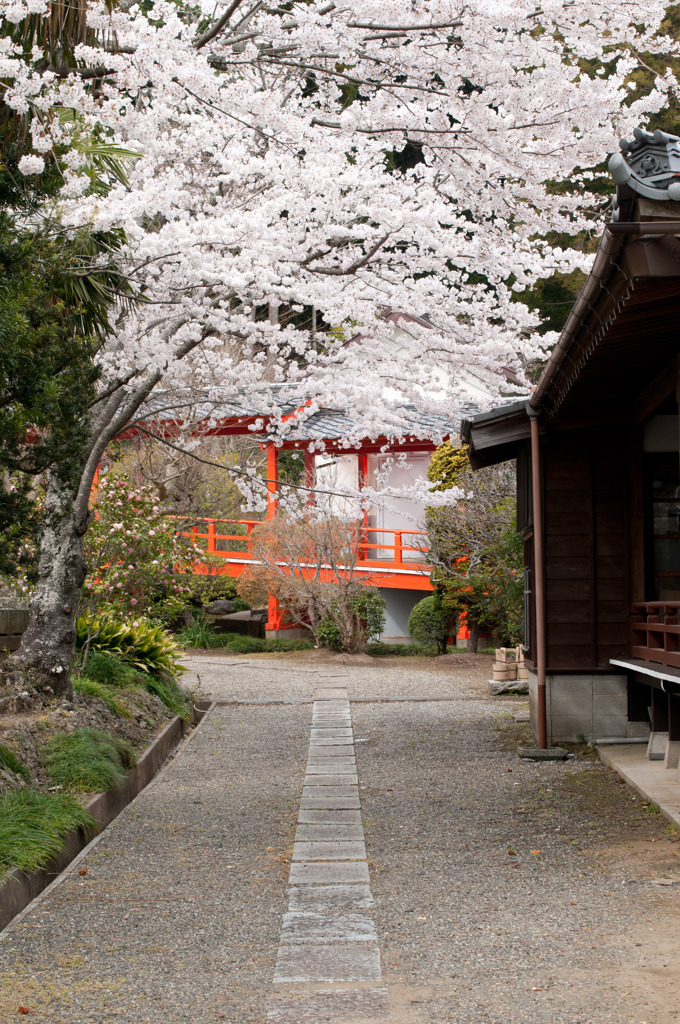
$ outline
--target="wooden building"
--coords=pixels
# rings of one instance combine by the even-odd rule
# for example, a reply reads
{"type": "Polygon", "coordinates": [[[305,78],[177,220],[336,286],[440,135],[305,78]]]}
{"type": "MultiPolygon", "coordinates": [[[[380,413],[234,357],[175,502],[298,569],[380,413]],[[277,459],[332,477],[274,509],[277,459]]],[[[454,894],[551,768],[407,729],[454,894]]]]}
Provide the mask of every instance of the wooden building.
{"type": "Polygon", "coordinates": [[[680,480],[678,401],[680,384],[680,140],[664,133],[639,131],[609,163],[617,190],[594,264],[540,380],[527,402],[515,402],[469,419],[462,428],[475,468],[516,458],[518,473],[518,526],[525,538],[525,641],[531,676],[532,720],[539,745],[580,738],[643,737],[651,730],[649,754],[676,768],[680,749],[680,480]]]}

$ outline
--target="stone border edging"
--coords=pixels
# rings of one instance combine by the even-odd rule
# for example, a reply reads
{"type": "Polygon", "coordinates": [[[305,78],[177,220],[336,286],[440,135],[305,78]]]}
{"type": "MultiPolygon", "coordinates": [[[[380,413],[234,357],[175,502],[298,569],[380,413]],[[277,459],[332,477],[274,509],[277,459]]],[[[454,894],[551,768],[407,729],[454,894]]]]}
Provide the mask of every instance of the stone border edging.
{"type": "MultiPolygon", "coordinates": [[[[98,823],[100,834],[137,795],[145,788],[158,772],[171,752],[176,748],[189,728],[186,722],[178,716],[171,720],[141,756],[136,766],[128,770],[125,784],[113,792],[96,794],[84,805],[98,823]]],[[[0,885],[0,932],[44,890],[52,883],[71,862],[92,840],[93,836],[80,829],[66,836],[66,849],[52,861],[48,867],[27,873],[17,867],[9,871],[0,885]]],[[[199,724],[215,702],[203,700],[193,704],[193,727],[199,724]]]]}

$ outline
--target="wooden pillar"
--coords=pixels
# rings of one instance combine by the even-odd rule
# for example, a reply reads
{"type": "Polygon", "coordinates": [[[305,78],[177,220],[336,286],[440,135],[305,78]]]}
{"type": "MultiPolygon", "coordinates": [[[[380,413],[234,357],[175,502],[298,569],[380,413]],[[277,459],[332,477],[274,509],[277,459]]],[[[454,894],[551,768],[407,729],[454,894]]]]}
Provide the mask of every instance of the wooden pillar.
{"type": "Polygon", "coordinates": [[[665,768],[677,769],[680,760],[680,695],[673,693],[669,693],[667,697],[668,729],[668,741],[665,758],[665,768]]]}
{"type": "Polygon", "coordinates": [[[278,467],[277,448],[273,442],[268,442],[267,447],[267,508],[266,519],[268,520],[276,517],[278,509],[278,467]]]}
{"type": "Polygon", "coordinates": [[[538,745],[540,749],[546,749],[547,745],[546,674],[547,657],[546,646],[543,517],[540,441],[538,417],[541,411],[527,406],[527,412],[530,418],[531,442],[533,522],[534,528],[534,573],[536,632],[537,704],[537,719],[538,745]]]}
{"type": "Polygon", "coordinates": [[[304,487],[311,489],[307,492],[305,501],[308,506],[315,506],[315,497],[314,493],[315,481],[315,454],[305,449],[304,454],[304,487]]]}
{"type": "Polygon", "coordinates": [[[648,748],[648,759],[653,760],[665,760],[667,752],[668,740],[669,718],[668,695],[665,691],[653,687],[651,691],[651,705],[650,709],[651,733],[648,748]]]}

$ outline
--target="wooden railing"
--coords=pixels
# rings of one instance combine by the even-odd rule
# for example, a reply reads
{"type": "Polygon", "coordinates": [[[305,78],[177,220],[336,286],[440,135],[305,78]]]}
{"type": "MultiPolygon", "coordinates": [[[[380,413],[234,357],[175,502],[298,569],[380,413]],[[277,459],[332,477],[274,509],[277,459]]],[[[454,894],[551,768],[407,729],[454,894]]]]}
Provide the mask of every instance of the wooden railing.
{"type": "MultiPolygon", "coordinates": [[[[426,532],[416,530],[398,530],[361,526],[356,566],[360,568],[373,568],[396,572],[418,570],[429,573],[430,569],[426,561],[426,532]]],[[[203,519],[181,534],[191,539],[208,554],[239,562],[253,560],[251,536],[254,527],[261,525],[261,521],[217,519],[203,519]],[[226,531],[232,526],[231,532],[226,531]]]]}
{"type": "Polygon", "coordinates": [[[633,605],[631,623],[631,657],[670,667],[680,668],[680,601],[658,601],[641,603],[633,605]]]}

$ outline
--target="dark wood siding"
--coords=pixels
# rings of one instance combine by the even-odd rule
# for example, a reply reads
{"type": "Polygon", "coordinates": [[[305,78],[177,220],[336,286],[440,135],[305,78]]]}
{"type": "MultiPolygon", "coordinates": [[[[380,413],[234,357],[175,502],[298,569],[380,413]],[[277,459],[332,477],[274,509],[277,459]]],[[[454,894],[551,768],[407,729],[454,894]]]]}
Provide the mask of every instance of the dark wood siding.
{"type": "Polygon", "coordinates": [[[618,431],[600,428],[549,435],[543,458],[547,648],[548,670],[589,670],[609,667],[609,658],[625,653],[628,623],[627,444],[618,431]]]}

